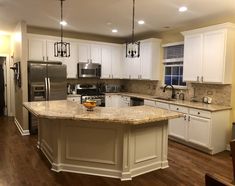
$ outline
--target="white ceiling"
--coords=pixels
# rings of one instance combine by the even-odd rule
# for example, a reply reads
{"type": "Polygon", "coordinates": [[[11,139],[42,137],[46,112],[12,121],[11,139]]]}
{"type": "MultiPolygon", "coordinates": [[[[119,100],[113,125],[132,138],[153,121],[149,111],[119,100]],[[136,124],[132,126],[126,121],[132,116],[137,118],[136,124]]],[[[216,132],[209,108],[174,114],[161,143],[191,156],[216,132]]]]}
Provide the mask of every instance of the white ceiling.
{"type": "MultiPolygon", "coordinates": [[[[167,30],[163,27],[170,26],[170,28],[174,28],[182,26],[189,22],[193,23],[195,21],[224,16],[235,16],[235,0],[136,0],[136,20],[142,19],[145,20],[146,24],[141,26],[136,24],[136,33],[140,33],[167,30]],[[189,11],[184,13],[179,13],[177,8],[183,5],[188,6],[189,11]]],[[[132,0],[66,0],[64,3],[64,17],[68,24],[65,29],[79,32],[92,33],[110,36],[125,37],[131,34],[132,0]],[[116,28],[120,31],[115,34],[111,32],[111,28],[116,28]]],[[[60,7],[60,2],[57,0],[0,0],[0,30],[12,31],[18,21],[25,20],[28,25],[59,29],[60,7]]]]}

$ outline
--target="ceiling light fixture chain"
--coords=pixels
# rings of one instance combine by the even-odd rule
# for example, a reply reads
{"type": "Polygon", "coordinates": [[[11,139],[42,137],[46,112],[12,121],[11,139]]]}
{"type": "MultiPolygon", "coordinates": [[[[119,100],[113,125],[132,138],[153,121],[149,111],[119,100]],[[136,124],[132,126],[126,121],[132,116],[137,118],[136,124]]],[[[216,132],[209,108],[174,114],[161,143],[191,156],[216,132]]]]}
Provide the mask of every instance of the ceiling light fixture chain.
{"type": "Polygon", "coordinates": [[[63,41],[63,35],[64,37],[63,30],[63,25],[64,27],[63,22],[64,22],[63,17],[63,1],[66,1],[64,0],[60,0],[61,4],[60,2],[61,8],[61,15],[60,19],[61,17],[60,23],[61,27],[60,28],[61,33],[60,34],[61,38],[60,42],[55,42],[54,45],[54,56],[57,57],[70,57],[70,43],[66,42],[63,41]]]}
{"type": "Polygon", "coordinates": [[[133,0],[133,10],[132,14],[133,12],[132,17],[132,35],[131,42],[127,43],[126,44],[126,57],[133,58],[140,57],[140,42],[136,42],[134,37],[135,27],[135,0],[133,0]]]}

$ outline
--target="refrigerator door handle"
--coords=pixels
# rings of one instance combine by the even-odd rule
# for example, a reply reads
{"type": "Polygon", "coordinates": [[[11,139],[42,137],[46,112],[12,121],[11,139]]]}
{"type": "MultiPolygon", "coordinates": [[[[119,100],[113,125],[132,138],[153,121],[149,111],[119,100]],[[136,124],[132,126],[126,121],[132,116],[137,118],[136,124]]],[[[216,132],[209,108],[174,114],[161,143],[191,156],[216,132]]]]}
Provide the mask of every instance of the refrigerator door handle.
{"type": "Polygon", "coordinates": [[[48,100],[50,100],[50,96],[51,92],[50,87],[51,89],[50,84],[50,78],[48,78],[48,100]]]}
{"type": "Polygon", "coordinates": [[[47,78],[43,79],[45,80],[45,93],[46,101],[48,101],[48,87],[47,78]]]}

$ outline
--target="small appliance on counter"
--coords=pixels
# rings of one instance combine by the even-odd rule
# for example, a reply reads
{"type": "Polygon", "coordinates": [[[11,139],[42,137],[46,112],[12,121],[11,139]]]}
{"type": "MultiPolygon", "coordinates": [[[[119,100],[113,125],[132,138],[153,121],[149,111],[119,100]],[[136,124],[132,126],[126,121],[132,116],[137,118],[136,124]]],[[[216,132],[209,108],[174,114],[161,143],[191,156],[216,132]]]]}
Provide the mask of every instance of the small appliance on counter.
{"type": "Polygon", "coordinates": [[[203,101],[204,103],[211,104],[212,102],[212,98],[207,96],[205,97],[203,97],[203,101]]]}
{"type": "Polygon", "coordinates": [[[121,88],[121,86],[119,85],[111,84],[107,84],[109,85],[105,85],[105,92],[108,93],[115,93],[120,92],[121,88]]]}

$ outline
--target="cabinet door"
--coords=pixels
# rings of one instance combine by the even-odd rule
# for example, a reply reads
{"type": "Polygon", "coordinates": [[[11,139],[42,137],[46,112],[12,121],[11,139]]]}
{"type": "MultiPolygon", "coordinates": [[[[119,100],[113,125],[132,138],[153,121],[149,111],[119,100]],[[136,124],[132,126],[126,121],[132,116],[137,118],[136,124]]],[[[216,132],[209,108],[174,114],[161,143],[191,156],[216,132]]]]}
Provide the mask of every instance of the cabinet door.
{"type": "Polygon", "coordinates": [[[188,141],[198,145],[203,146],[209,148],[210,146],[210,136],[211,120],[209,119],[204,118],[195,116],[189,115],[188,136],[188,141]]]}
{"type": "Polygon", "coordinates": [[[129,58],[131,59],[129,65],[129,70],[131,79],[140,79],[141,72],[140,68],[141,70],[140,63],[140,58],[129,58]]]}
{"type": "Polygon", "coordinates": [[[102,62],[101,57],[101,45],[91,44],[90,47],[90,58],[92,61],[92,63],[97,63],[101,64],[101,60],[102,62]]]}
{"type": "Polygon", "coordinates": [[[124,57],[123,64],[122,65],[123,69],[122,73],[123,73],[122,77],[125,79],[130,79],[131,77],[131,69],[130,71],[131,67],[132,60],[133,59],[124,57]]]}
{"type": "Polygon", "coordinates": [[[119,106],[120,108],[120,104],[121,96],[119,95],[112,95],[112,107],[118,108],[119,106]]]}
{"type": "Polygon", "coordinates": [[[47,61],[54,62],[62,61],[62,58],[58,57],[55,57],[54,54],[54,43],[58,41],[51,40],[47,40],[46,43],[46,54],[47,52],[46,59],[47,61]]]}
{"type": "Polygon", "coordinates": [[[30,38],[28,41],[28,59],[34,61],[45,61],[46,59],[45,52],[46,54],[46,41],[42,39],[30,38]]]}
{"type": "Polygon", "coordinates": [[[199,81],[200,76],[201,78],[202,70],[202,61],[203,43],[203,35],[201,34],[194,34],[196,35],[191,35],[185,36],[184,47],[184,64],[183,81],[199,81]]]}
{"type": "Polygon", "coordinates": [[[108,46],[103,46],[102,49],[102,62],[101,69],[102,67],[101,72],[101,78],[112,78],[112,70],[111,72],[112,68],[112,48],[108,46]]]}
{"type": "Polygon", "coordinates": [[[152,50],[151,43],[141,43],[140,48],[140,53],[141,69],[141,79],[151,79],[152,75],[152,50]]]}
{"type": "Polygon", "coordinates": [[[114,46],[116,47],[112,47],[112,78],[118,79],[121,78],[121,72],[122,56],[122,48],[118,46],[114,46]]]}
{"type": "Polygon", "coordinates": [[[110,95],[106,95],[105,98],[105,107],[112,107],[112,96],[110,95]]]}
{"type": "Polygon", "coordinates": [[[169,135],[185,140],[187,140],[187,126],[188,122],[187,120],[187,116],[188,115],[184,114],[184,117],[183,117],[172,119],[169,120],[169,135]]]}
{"type": "Polygon", "coordinates": [[[225,58],[224,53],[225,55],[225,43],[226,31],[224,30],[217,30],[219,31],[214,31],[205,33],[204,36],[204,44],[203,63],[203,79],[201,79],[205,82],[222,83],[223,83],[224,71],[224,66],[225,58]]]}
{"type": "Polygon", "coordinates": [[[77,78],[77,65],[78,61],[77,48],[77,43],[73,42],[70,42],[70,57],[66,58],[63,58],[63,62],[67,67],[67,78],[77,78]]]}
{"type": "Polygon", "coordinates": [[[85,43],[79,43],[78,46],[78,59],[80,63],[85,63],[90,62],[90,45],[85,43]]]}

